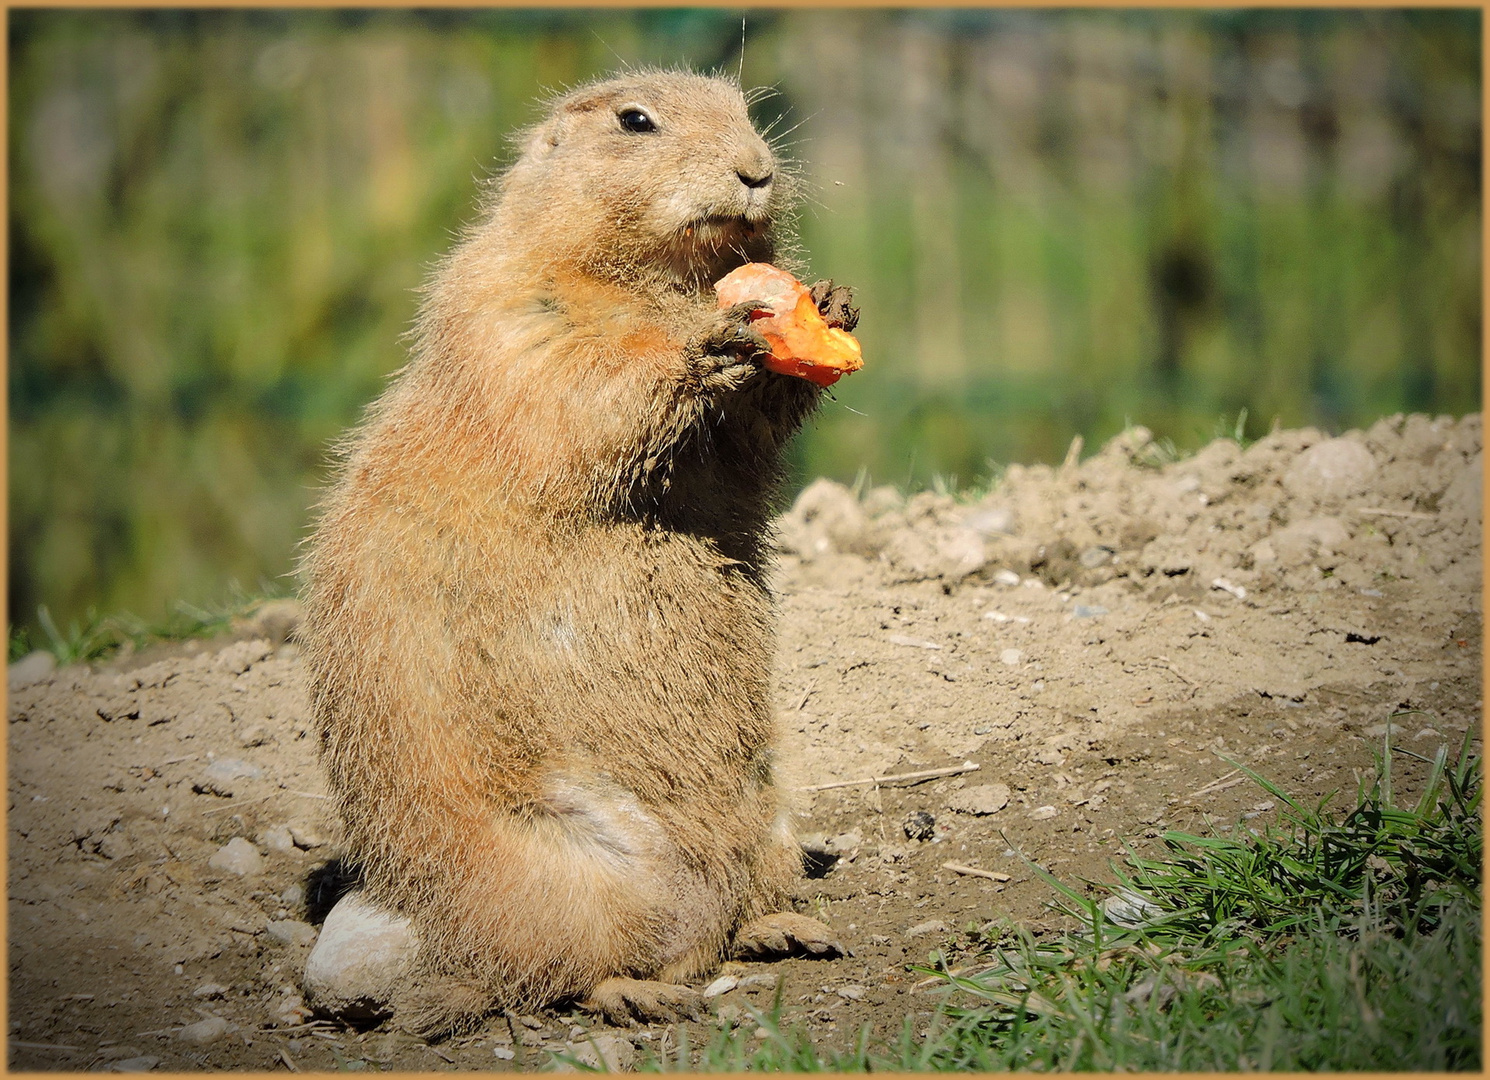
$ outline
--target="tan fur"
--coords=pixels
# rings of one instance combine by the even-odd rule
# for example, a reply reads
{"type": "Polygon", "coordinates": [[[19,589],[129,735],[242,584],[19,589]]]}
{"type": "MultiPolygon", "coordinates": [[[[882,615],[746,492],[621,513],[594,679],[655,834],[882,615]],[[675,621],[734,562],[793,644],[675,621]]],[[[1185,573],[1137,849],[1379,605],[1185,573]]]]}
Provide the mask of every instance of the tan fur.
{"type": "Polygon", "coordinates": [[[773,725],[767,689],[774,634],[763,539],[783,445],[818,401],[811,383],[762,371],[720,390],[720,357],[700,344],[720,332],[710,283],[740,262],[775,258],[772,224],[783,211],[780,168],[750,124],[737,86],[691,74],[644,72],[585,87],[559,98],[496,188],[485,217],[436,272],[420,317],[413,358],[350,439],[304,561],[308,617],[302,634],[325,764],[345,822],[348,850],[374,900],[412,916],[423,940],[425,983],[409,1000],[431,1028],[487,1003],[522,1008],[588,992],[608,977],[683,980],[710,970],[741,923],[778,907],[799,865],[772,777],[773,725]],[[635,135],[618,126],[617,110],[631,103],[649,110],[661,130],[635,135]],[[775,169],[778,175],[764,190],[741,181],[775,169]]]}

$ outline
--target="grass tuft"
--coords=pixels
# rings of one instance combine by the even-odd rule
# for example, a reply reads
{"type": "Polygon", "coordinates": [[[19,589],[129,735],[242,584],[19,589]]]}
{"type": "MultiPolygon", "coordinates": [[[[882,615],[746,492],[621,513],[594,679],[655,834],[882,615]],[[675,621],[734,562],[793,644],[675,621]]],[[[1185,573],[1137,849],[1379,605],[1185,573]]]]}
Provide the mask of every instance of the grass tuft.
{"type": "Polygon", "coordinates": [[[647,1069],[714,1071],[1170,1070],[1478,1070],[1481,1062],[1481,765],[1468,736],[1452,764],[1445,747],[1429,759],[1386,744],[1372,779],[1358,788],[1354,808],[1338,815],[1327,804],[1308,807],[1253,770],[1231,762],[1283,805],[1278,824],[1258,832],[1241,825],[1228,836],[1166,833],[1167,854],[1149,859],[1129,851],[1113,885],[1088,885],[1100,899],[1035,867],[1076,927],[1045,941],[1007,922],[982,928],[979,959],[955,970],[935,955],[919,989],[946,991],[930,1025],[908,1016],[895,1040],[873,1044],[864,1029],[850,1051],[819,1050],[801,1025],[783,1029],[780,1002],[738,1024],[725,1024],[697,1054],[681,1045],[675,1060],[646,1062],[647,1069]],[[1422,793],[1411,805],[1397,805],[1392,786],[1393,753],[1419,759],[1429,767],[1422,793]]]}
{"type": "Polygon", "coordinates": [[[59,665],[91,662],[108,658],[127,646],[137,649],[156,642],[208,637],[226,631],[235,619],[248,614],[274,596],[269,594],[252,595],[236,592],[221,602],[202,608],[179,600],[165,619],[151,622],[129,613],[101,617],[90,607],[82,621],[70,620],[65,629],[58,627],[46,605],[38,607],[39,634],[26,627],[10,627],[7,658],[12,662],[34,651],[43,650],[53,653],[59,665]]]}

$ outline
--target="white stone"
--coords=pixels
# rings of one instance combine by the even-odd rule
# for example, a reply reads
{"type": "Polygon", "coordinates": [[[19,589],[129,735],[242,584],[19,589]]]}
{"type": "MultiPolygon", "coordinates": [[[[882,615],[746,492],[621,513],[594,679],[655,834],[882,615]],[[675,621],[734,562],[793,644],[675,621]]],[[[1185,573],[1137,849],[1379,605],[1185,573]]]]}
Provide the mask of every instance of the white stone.
{"type": "Polygon", "coordinates": [[[306,964],[302,985],[309,1004],[319,1013],[350,1020],[377,1020],[391,1015],[390,1003],[395,989],[401,984],[417,950],[417,940],[409,921],[378,906],[359,893],[351,893],[340,899],[327,917],[306,964]]]}
{"type": "Polygon", "coordinates": [[[1022,662],[1023,656],[1022,650],[1015,648],[1006,648],[1000,652],[1000,660],[1004,665],[1013,667],[1018,665],[1022,662]]]}
{"type": "Polygon", "coordinates": [[[317,933],[314,927],[302,921],[286,919],[269,921],[266,927],[266,935],[272,940],[283,945],[311,945],[316,939],[317,933]]]}
{"type": "Polygon", "coordinates": [[[289,828],[295,846],[302,849],[310,850],[326,845],[326,839],[313,829],[301,825],[291,824],[289,828]]]}
{"type": "Polygon", "coordinates": [[[294,854],[298,850],[291,831],[287,826],[277,825],[264,830],[258,837],[260,843],[270,850],[282,854],[294,854]]]}
{"type": "Polygon", "coordinates": [[[210,859],[208,864],[210,868],[243,876],[256,875],[262,871],[263,859],[253,844],[245,838],[237,837],[230,841],[216,852],[210,859]]]}
{"type": "MultiPolygon", "coordinates": [[[[593,1034],[565,1044],[565,1051],[583,1066],[597,1071],[614,1072],[633,1071],[636,1059],[635,1048],[630,1041],[620,1036],[607,1034],[593,1034]]],[[[576,1071],[574,1066],[566,1062],[557,1062],[554,1071],[576,1071]]]]}
{"type": "Polygon", "coordinates": [[[134,1073],[151,1071],[161,1060],[158,1056],[150,1055],[143,1055],[112,1062],[104,1071],[119,1073],[134,1073]]]}
{"type": "Polygon", "coordinates": [[[738,985],[740,980],[737,976],[726,974],[720,976],[708,985],[702,992],[702,996],[706,999],[711,999],[735,989],[738,985]]]}
{"type": "Polygon", "coordinates": [[[231,1026],[228,1021],[219,1017],[210,1017],[184,1027],[179,1033],[179,1038],[184,1041],[198,1045],[205,1045],[215,1041],[229,1032],[231,1026]]]}

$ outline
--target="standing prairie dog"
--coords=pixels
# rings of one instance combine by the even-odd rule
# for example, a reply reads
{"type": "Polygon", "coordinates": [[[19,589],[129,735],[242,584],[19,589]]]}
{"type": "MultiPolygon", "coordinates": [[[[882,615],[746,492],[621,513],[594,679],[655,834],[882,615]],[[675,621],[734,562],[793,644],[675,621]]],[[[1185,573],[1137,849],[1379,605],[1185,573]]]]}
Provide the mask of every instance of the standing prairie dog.
{"type": "MultiPolygon", "coordinates": [[[[302,636],[325,765],[345,822],[347,851],[372,901],[411,918],[421,944],[419,972],[398,1006],[409,1025],[445,1029],[494,1006],[525,1008],[571,998],[615,1020],[695,1013],[700,998],[681,983],[708,973],[725,955],[840,954],[823,923],[782,910],[800,863],[772,766],[776,738],[768,692],[774,633],[765,539],[783,446],[819,402],[813,383],[763,370],[764,341],[748,327],[749,304],[718,311],[710,284],[740,264],[776,258],[772,227],[783,209],[783,177],[734,83],[677,72],[640,72],[583,87],[558,98],[497,185],[484,217],[435,273],[419,318],[413,357],[349,439],[304,560],[308,602],[302,636]]],[[[814,290],[829,319],[853,329],[846,290],[814,290]]]]}

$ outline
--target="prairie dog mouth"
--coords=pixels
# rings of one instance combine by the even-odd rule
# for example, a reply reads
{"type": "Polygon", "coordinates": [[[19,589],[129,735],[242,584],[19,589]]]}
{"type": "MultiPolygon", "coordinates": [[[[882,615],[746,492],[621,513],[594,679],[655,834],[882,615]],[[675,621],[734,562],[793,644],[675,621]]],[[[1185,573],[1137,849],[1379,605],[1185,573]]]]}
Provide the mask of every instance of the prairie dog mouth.
{"type": "Polygon", "coordinates": [[[752,238],[765,229],[768,221],[752,221],[743,215],[710,215],[691,222],[682,229],[681,236],[686,241],[690,240],[715,243],[732,238],[752,238]]]}

